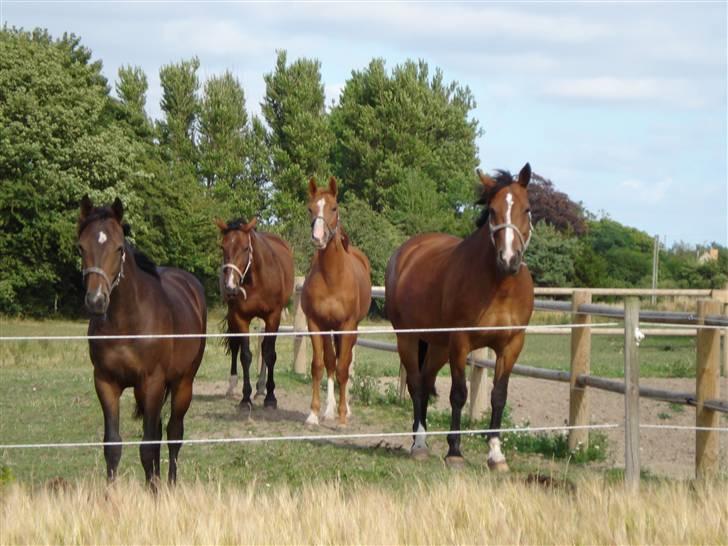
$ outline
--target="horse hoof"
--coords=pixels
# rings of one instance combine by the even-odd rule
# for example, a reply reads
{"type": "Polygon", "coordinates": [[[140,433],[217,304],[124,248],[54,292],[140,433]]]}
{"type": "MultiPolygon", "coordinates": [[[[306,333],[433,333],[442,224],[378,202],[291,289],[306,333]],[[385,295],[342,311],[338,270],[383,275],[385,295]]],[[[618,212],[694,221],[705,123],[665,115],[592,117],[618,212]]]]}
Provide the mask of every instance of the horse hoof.
{"type": "Polygon", "coordinates": [[[239,404],[239,409],[243,411],[251,411],[253,407],[253,405],[250,399],[246,399],[248,400],[242,400],[239,404]]]}
{"type": "Polygon", "coordinates": [[[310,426],[319,425],[319,421],[318,417],[315,413],[311,412],[305,421],[305,424],[310,426]]]}
{"type": "Polygon", "coordinates": [[[488,460],[488,466],[491,471],[502,473],[509,472],[508,464],[504,461],[500,461],[496,462],[497,461],[488,460]]]}
{"type": "Polygon", "coordinates": [[[346,419],[342,420],[339,420],[338,424],[337,422],[337,427],[338,429],[342,429],[344,430],[348,428],[348,423],[346,419]]]}
{"type": "Polygon", "coordinates": [[[271,400],[267,399],[264,402],[264,408],[267,409],[273,410],[277,409],[277,402],[276,398],[271,400]]]}
{"type": "Polygon", "coordinates": [[[266,394],[265,392],[256,392],[256,393],[254,396],[254,400],[259,400],[265,398],[266,394]]]}
{"type": "Polygon", "coordinates": [[[464,468],[465,464],[465,459],[461,456],[448,456],[444,459],[448,467],[453,470],[458,470],[464,468]]]}
{"type": "Polygon", "coordinates": [[[425,447],[413,447],[410,452],[411,458],[417,461],[423,461],[429,459],[429,449],[425,447]]]}

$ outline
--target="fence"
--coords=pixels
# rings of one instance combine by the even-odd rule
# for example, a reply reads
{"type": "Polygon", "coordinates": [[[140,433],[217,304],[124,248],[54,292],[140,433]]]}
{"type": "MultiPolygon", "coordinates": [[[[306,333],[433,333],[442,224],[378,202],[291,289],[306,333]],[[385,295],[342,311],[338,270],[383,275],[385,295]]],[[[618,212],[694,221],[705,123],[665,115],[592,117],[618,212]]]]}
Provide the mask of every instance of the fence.
{"type": "MultiPolygon", "coordinates": [[[[696,477],[703,478],[717,476],[719,469],[719,413],[728,413],[728,401],[720,399],[720,362],[722,357],[724,370],[728,373],[728,290],[609,289],[536,288],[536,296],[571,296],[571,302],[536,300],[535,310],[571,312],[573,326],[538,329],[539,333],[554,334],[571,334],[570,372],[559,371],[515,364],[513,374],[552,381],[568,382],[570,386],[568,426],[573,427],[569,431],[569,447],[588,446],[589,404],[589,388],[625,394],[625,479],[631,487],[637,487],[639,476],[639,397],[692,406],[696,407],[696,477]],[[640,330],[640,321],[677,325],[694,325],[687,335],[697,335],[696,392],[677,392],[639,386],[639,343],[644,335],[674,335],[681,330],[660,328],[640,330]],[[604,333],[624,335],[625,382],[590,375],[591,336],[602,331],[590,328],[592,315],[624,319],[624,328],[606,329],[604,333]],[[639,297],[652,295],[709,298],[698,300],[696,313],[641,311],[639,297]],[[624,297],[624,308],[591,304],[594,295],[624,297]],[[721,332],[724,338],[721,352],[721,332]]],[[[481,416],[485,409],[488,391],[486,368],[495,369],[495,361],[490,357],[490,349],[479,349],[469,355],[468,362],[471,366],[469,394],[469,411],[471,418],[481,416]]],[[[293,371],[306,374],[308,364],[306,335],[296,336],[294,344],[293,371]]],[[[296,279],[296,294],[294,302],[294,332],[307,331],[305,316],[301,308],[300,298],[303,276],[296,279]]],[[[375,350],[397,352],[395,344],[360,338],[357,345],[375,350]]],[[[384,298],[384,287],[372,287],[372,298],[384,298]]],[[[405,393],[404,370],[400,369],[400,397],[405,393]]],[[[366,327],[359,330],[366,335],[366,327]]]]}

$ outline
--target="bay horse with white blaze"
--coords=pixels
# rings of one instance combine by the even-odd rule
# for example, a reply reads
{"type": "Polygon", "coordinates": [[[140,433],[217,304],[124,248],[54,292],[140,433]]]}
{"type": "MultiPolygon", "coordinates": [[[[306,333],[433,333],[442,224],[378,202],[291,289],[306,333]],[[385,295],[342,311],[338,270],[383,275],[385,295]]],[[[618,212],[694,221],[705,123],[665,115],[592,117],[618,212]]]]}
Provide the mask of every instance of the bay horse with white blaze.
{"type": "MultiPolygon", "coordinates": [[[[360,250],[351,245],[340,224],[337,200],[337,187],[335,177],[330,177],[327,189],[319,189],[314,178],[309,180],[309,198],[308,209],[311,218],[312,242],[316,248],[309,273],[304,282],[301,303],[306,315],[310,332],[336,331],[354,331],[368,312],[371,301],[371,280],[369,260],[360,250]]],[[[319,423],[320,398],[320,384],[325,364],[327,372],[327,402],[324,419],[333,419],[335,401],[333,377],[335,373],[339,389],[338,422],[344,427],[351,412],[347,398],[347,387],[353,348],[356,342],[357,334],[311,335],[313,351],[312,366],[312,393],[311,412],[306,420],[306,424],[315,425],[319,423]]]]}
{"type": "MultiPolygon", "coordinates": [[[[191,334],[204,336],[206,329],[206,306],[203,288],[197,279],[189,273],[175,268],[158,268],[145,256],[131,247],[125,238],[126,226],[122,226],[123,206],[118,197],[111,206],[95,207],[87,195],[81,202],[77,233],[85,287],[85,307],[91,314],[88,335],[191,334]]],[[[171,393],[171,413],[167,428],[169,455],[169,482],[176,482],[177,459],[184,433],[183,419],[191,403],[193,381],[202,359],[206,341],[204,337],[175,338],[89,340],[90,357],[94,367],[94,383],[104,416],[104,442],[120,442],[119,425],[119,402],[122,391],[129,387],[133,388],[137,406],[137,415],[143,417],[143,441],[158,441],[162,439],[161,410],[167,395],[171,393]]],[[[160,473],[160,444],[140,445],[140,455],[147,482],[155,489],[160,473]]],[[[114,480],[123,449],[120,445],[105,445],[104,450],[108,479],[114,480]]]]}
{"type": "MultiPolygon", "coordinates": [[[[251,319],[257,317],[265,321],[265,332],[278,332],[282,313],[293,291],[293,275],[294,267],[292,251],[287,243],[275,234],[256,231],[257,218],[248,222],[242,219],[227,222],[214,220],[222,235],[223,264],[221,268],[221,290],[228,307],[226,319],[229,333],[249,333],[251,319]]],[[[231,368],[230,389],[237,381],[237,358],[240,351],[244,379],[241,406],[251,407],[250,365],[252,360],[249,337],[229,337],[227,342],[231,355],[231,368]]],[[[276,408],[274,373],[276,336],[267,336],[263,338],[262,349],[263,362],[267,369],[266,394],[263,407],[276,408]]]]}
{"type": "MultiPolygon", "coordinates": [[[[532,230],[527,188],[531,175],[530,165],[526,163],[515,180],[508,172],[502,171],[494,178],[477,171],[484,190],[478,203],[485,205],[475,231],[464,239],[437,233],[421,234],[405,242],[390,258],[386,272],[386,314],[396,329],[526,326],[532,314],[534,298],[532,278],[523,258],[532,230]]],[[[463,463],[460,446],[461,412],[467,397],[465,371],[467,355],[477,348],[492,347],[497,356],[491,400],[492,411],[490,424],[488,465],[498,470],[509,470],[500,448],[499,433],[510,373],[523,346],[525,335],[524,329],[436,332],[397,335],[397,346],[401,361],[407,372],[407,383],[414,411],[412,456],[419,458],[429,454],[425,439],[426,421],[429,395],[433,394],[437,372],[449,360],[452,379],[450,398],[452,413],[446,461],[455,467],[463,463]]]]}

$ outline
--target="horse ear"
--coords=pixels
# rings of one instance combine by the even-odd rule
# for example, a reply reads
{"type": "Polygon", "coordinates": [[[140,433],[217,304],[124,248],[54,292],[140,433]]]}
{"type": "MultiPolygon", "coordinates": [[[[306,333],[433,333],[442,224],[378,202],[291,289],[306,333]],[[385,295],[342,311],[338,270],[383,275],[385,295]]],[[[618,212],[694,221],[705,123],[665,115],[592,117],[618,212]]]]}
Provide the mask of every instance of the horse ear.
{"type": "Polygon", "coordinates": [[[89,215],[93,208],[93,203],[87,193],[82,199],[80,203],[80,220],[83,220],[89,215]]]}
{"type": "Polygon", "coordinates": [[[308,189],[310,197],[313,197],[316,193],[318,189],[315,177],[311,177],[309,180],[308,185],[308,189]]]}
{"type": "Polygon", "coordinates": [[[530,182],[531,176],[531,168],[529,163],[527,162],[524,166],[519,173],[518,179],[518,183],[523,187],[527,187],[528,183],[530,182]]]}
{"type": "Polygon", "coordinates": [[[495,179],[494,179],[486,174],[478,168],[476,171],[479,177],[481,183],[487,192],[488,191],[495,187],[496,183],[495,179]]]}
{"type": "Polygon", "coordinates": [[[248,232],[252,230],[256,227],[257,223],[257,217],[253,217],[243,228],[243,231],[248,232]]]}
{"type": "Polygon", "coordinates": [[[121,223],[123,216],[124,212],[124,208],[122,202],[118,196],[114,201],[112,205],[112,210],[114,214],[116,219],[121,223]]]}
{"type": "Polygon", "coordinates": [[[329,191],[335,198],[337,195],[337,182],[335,177],[331,175],[328,182],[329,191]]]}
{"type": "Polygon", "coordinates": [[[218,227],[221,232],[224,232],[227,228],[227,223],[222,220],[218,218],[214,219],[214,224],[218,227]]]}

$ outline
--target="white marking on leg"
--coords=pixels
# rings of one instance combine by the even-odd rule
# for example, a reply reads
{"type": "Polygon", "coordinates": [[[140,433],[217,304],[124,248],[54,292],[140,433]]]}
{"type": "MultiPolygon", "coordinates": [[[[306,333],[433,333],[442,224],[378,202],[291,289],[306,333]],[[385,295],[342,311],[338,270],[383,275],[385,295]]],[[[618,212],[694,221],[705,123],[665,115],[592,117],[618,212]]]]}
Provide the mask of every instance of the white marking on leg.
{"type": "Polygon", "coordinates": [[[496,437],[491,437],[488,442],[490,450],[489,448],[488,462],[495,464],[505,462],[505,457],[501,451],[500,443],[500,439],[496,437]]]}
{"type": "MultiPolygon", "coordinates": [[[[513,247],[514,237],[514,231],[512,227],[505,227],[505,240],[504,259],[507,264],[515,254],[513,247]]],[[[506,202],[508,206],[506,213],[505,224],[511,224],[512,218],[511,211],[512,213],[513,197],[510,191],[506,196],[506,202]]]]}
{"type": "Polygon", "coordinates": [[[231,375],[229,378],[229,385],[226,394],[226,396],[230,396],[234,394],[238,380],[238,376],[236,375],[231,375]]]}
{"type": "Polygon", "coordinates": [[[425,432],[425,429],[422,424],[423,423],[419,423],[415,436],[414,442],[412,448],[413,449],[427,449],[426,441],[426,437],[423,433],[425,432]]]}
{"type": "Polygon", "coordinates": [[[98,242],[99,244],[103,244],[105,243],[107,239],[107,235],[102,231],[100,231],[99,234],[98,238],[98,242]]]}
{"type": "Polygon", "coordinates": [[[324,240],[325,231],[324,230],[325,224],[323,216],[324,216],[325,199],[323,198],[316,202],[318,209],[317,216],[315,219],[313,224],[313,228],[312,237],[319,243],[323,244],[324,240]]]}
{"type": "Polygon", "coordinates": [[[311,411],[305,422],[306,424],[311,425],[318,425],[319,423],[319,419],[317,415],[312,411],[311,411]]]}
{"type": "Polygon", "coordinates": [[[332,377],[329,377],[327,383],[327,403],[324,415],[324,418],[328,420],[333,420],[335,415],[334,409],[335,407],[334,381],[332,377]]]}

